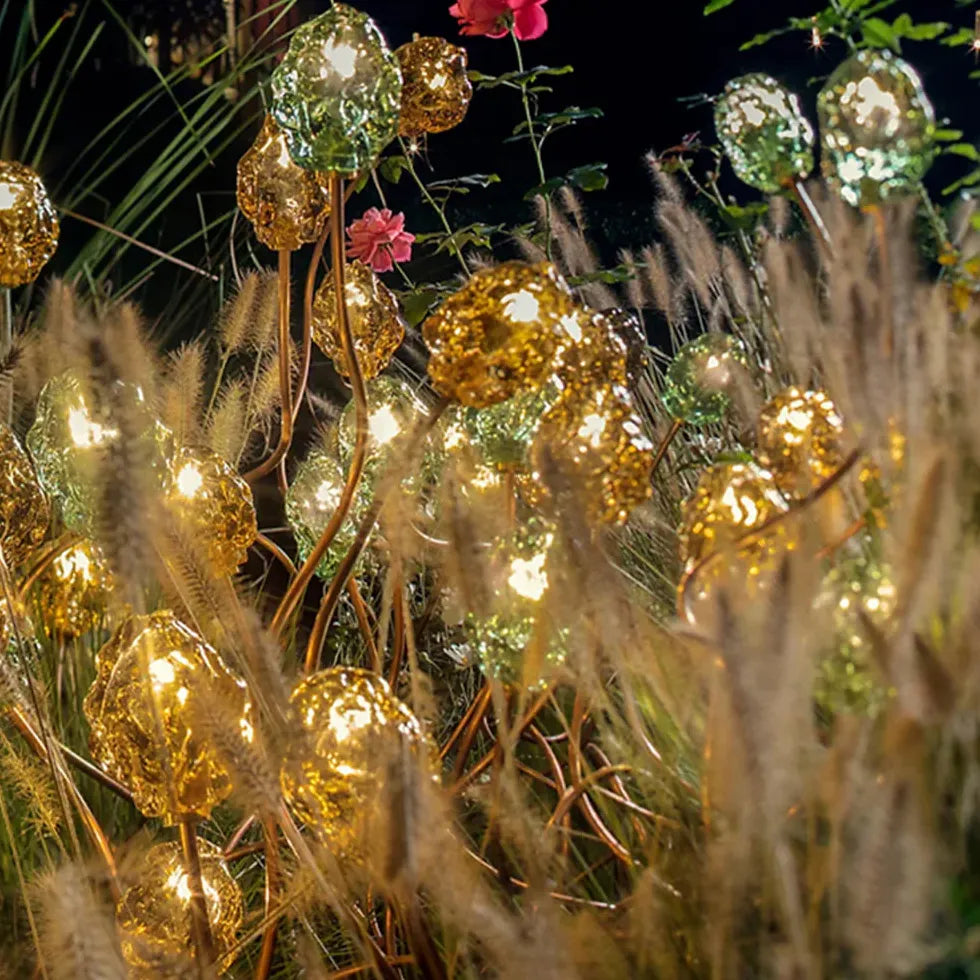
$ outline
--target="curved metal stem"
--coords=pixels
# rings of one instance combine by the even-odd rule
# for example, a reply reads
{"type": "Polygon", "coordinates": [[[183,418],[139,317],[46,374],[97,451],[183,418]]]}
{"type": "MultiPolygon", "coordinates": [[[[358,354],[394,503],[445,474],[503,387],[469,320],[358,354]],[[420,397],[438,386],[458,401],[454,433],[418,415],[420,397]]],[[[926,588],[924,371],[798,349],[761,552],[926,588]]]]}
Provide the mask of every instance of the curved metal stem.
{"type": "Polygon", "coordinates": [[[363,469],[366,455],[367,435],[367,405],[364,381],[357,359],[347,313],[344,276],[345,272],[343,178],[336,174],[330,174],[330,198],[333,203],[331,218],[331,246],[334,286],[337,298],[337,320],[350,378],[355,409],[356,431],[352,461],[338,506],[320,537],[319,541],[299,570],[275,613],[271,626],[274,633],[281,634],[286,622],[297,607],[319,564],[350,511],[363,469]]]}
{"type": "Polygon", "coordinates": [[[207,970],[214,962],[214,942],[207,911],[196,832],[197,818],[189,817],[181,820],[179,824],[180,843],[184,869],[187,878],[190,895],[189,904],[191,915],[192,937],[202,976],[207,976],[207,970]]]}
{"type": "Polygon", "coordinates": [[[281,405],[280,436],[276,448],[263,462],[245,474],[244,479],[251,484],[273,471],[287,454],[292,438],[293,424],[292,379],[290,351],[290,251],[280,249],[278,289],[279,307],[278,342],[279,383],[281,405]]]}
{"type": "Polygon", "coordinates": [[[291,577],[297,574],[296,567],[285,551],[267,536],[260,533],[257,535],[254,543],[265,550],[277,560],[287,571],[291,577]]]}

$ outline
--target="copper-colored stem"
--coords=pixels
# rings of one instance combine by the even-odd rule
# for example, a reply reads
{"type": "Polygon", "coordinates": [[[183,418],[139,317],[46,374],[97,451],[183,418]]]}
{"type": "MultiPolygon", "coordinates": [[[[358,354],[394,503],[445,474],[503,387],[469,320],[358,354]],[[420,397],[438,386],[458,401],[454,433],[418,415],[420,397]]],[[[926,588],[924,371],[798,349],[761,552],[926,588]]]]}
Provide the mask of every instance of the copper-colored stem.
{"type": "MultiPolygon", "coordinates": [[[[343,980],[357,975],[361,973],[368,973],[375,969],[377,965],[375,961],[371,961],[349,966],[333,972],[327,975],[327,980],[343,980]]],[[[408,954],[393,956],[386,956],[386,961],[389,966],[404,965],[411,965],[415,963],[415,957],[408,954]]]]}
{"type": "Polygon", "coordinates": [[[124,786],[115,780],[97,766],[80,756],[64,745],[60,745],[59,747],[67,762],[84,774],[129,803],[133,803],[132,793],[124,786]]]}
{"type": "Polygon", "coordinates": [[[477,694],[455,729],[441,749],[439,753],[440,760],[446,757],[465,730],[475,712],[479,712],[481,717],[486,708],[491,696],[491,688],[489,683],[485,682],[483,686],[477,694]]]}
{"type": "Polygon", "coordinates": [[[294,564],[285,551],[267,536],[260,533],[256,535],[255,544],[261,547],[274,557],[287,571],[291,578],[297,574],[297,570],[294,564]]]}
{"type": "Polygon", "coordinates": [[[371,670],[377,673],[381,671],[381,659],[367,613],[367,609],[355,578],[351,577],[347,584],[348,593],[354,608],[359,628],[370,658],[371,670]]]}
{"type": "MultiPolygon", "coordinates": [[[[563,795],[551,816],[549,818],[546,825],[551,826],[561,820],[579,798],[590,788],[592,784],[618,773],[631,771],[631,766],[624,764],[616,765],[604,766],[587,774],[577,784],[570,787],[563,795]]],[[[628,852],[618,844],[619,852],[628,857],[628,852]]]]}
{"type": "MultiPolygon", "coordinates": [[[[553,775],[555,791],[561,799],[567,790],[567,784],[556,754],[551,745],[536,726],[530,725],[529,730],[530,734],[538,744],[548,761],[553,775]]],[[[562,835],[560,846],[562,854],[567,856],[570,844],[569,834],[562,835]]],[[[567,813],[561,820],[566,829],[570,828],[570,817],[567,813]]]]}
{"type": "Polygon", "coordinates": [[[243,820],[225,846],[223,853],[225,860],[229,859],[231,853],[236,851],[241,841],[256,819],[254,815],[250,815],[243,820]]]}
{"type": "Polygon", "coordinates": [[[63,770],[57,759],[52,757],[44,738],[35,729],[22,709],[18,707],[8,709],[8,717],[37,755],[51,766],[57,778],[61,778],[77,809],[92,841],[104,859],[109,873],[110,890],[114,900],[118,901],[121,896],[117,875],[117,869],[109,840],[75,784],[63,770]]]}
{"type": "MultiPolygon", "coordinates": [[[[366,544],[390,493],[399,486],[405,461],[401,460],[399,465],[389,468],[375,497],[358,527],[354,540],[339,566],[322,600],[307,647],[305,669],[308,674],[316,669],[325,635],[341,594],[366,544]]],[[[448,406],[448,400],[444,399],[435,405],[426,418],[409,436],[408,445],[418,445],[436,423],[448,406]]]]}
{"type": "Polygon", "coordinates": [[[696,621],[688,606],[688,600],[692,586],[707,568],[727,555],[735,552],[748,541],[765,533],[775,526],[797,516],[824,496],[854,467],[861,457],[862,452],[859,448],[850,454],[839,468],[796,506],[789,510],[778,514],[741,535],[728,547],[711,553],[699,562],[684,575],[678,589],[678,615],[694,626],[696,621]]]}
{"type": "Polygon", "coordinates": [[[265,915],[267,923],[263,936],[259,959],[255,974],[255,980],[267,980],[271,970],[276,940],[279,917],[272,912],[280,890],[280,861],[278,841],[278,828],[275,820],[266,820],[264,824],[266,861],[265,890],[265,915]]]}
{"type": "MultiPolygon", "coordinates": [[[[355,410],[356,431],[352,460],[338,506],[313,550],[301,567],[286,593],[272,621],[272,632],[281,633],[287,621],[298,605],[319,564],[350,511],[364,466],[367,441],[367,403],[363,377],[357,359],[347,313],[345,286],[344,208],[344,179],[337,174],[331,174],[329,187],[330,199],[333,205],[331,216],[331,250],[338,325],[351,384],[355,410]]],[[[307,673],[313,670],[307,659],[307,673]]]]}
{"type": "MultiPolygon", "coordinates": [[[[9,287],[0,287],[0,360],[6,359],[12,350],[13,344],[13,317],[11,291],[9,287]]],[[[2,404],[0,408],[3,418],[8,425],[12,423],[13,405],[13,383],[11,374],[8,388],[2,392],[2,404]]]]}
{"type": "Polygon", "coordinates": [[[812,233],[825,257],[829,259],[835,259],[835,252],[830,234],[818,210],[803,184],[799,179],[791,180],[787,185],[791,191],[812,233]]]}
{"type": "Polygon", "coordinates": [[[651,479],[655,475],[667,452],[671,444],[683,427],[683,420],[675,419],[658,446],[651,468],[651,479]]]}
{"type": "Polygon", "coordinates": [[[492,690],[489,683],[485,685],[484,695],[478,697],[466,728],[460,742],[453,768],[453,779],[458,780],[461,776],[471,749],[484,718],[490,706],[492,690]]]}
{"type": "Polygon", "coordinates": [[[185,817],[178,823],[182,858],[190,895],[189,905],[191,916],[192,938],[195,949],[199,971],[202,978],[209,975],[210,968],[214,962],[214,943],[207,911],[197,838],[197,820],[192,817],[185,817]]]}
{"type": "Polygon", "coordinates": [[[25,577],[20,589],[22,595],[26,596],[36,582],[59,556],[63,554],[82,539],[81,535],[73,532],[68,532],[49,545],[40,555],[25,577]]]}
{"type": "Polygon", "coordinates": [[[278,355],[280,399],[281,403],[279,440],[275,449],[264,461],[245,475],[246,482],[253,483],[272,472],[286,455],[292,442],[293,419],[292,382],[290,340],[290,252],[284,249],[279,251],[278,282],[279,315],[278,332],[278,355]]]}

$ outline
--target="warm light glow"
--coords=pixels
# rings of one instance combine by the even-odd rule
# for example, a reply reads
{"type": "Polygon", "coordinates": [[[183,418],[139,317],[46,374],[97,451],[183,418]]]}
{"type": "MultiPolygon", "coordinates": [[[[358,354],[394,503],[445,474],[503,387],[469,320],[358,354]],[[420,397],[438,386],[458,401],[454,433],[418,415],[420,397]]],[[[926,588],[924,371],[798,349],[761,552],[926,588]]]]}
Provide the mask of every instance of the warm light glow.
{"type": "Polygon", "coordinates": [[[383,405],[370,415],[368,422],[369,433],[375,445],[380,446],[386,445],[400,433],[401,425],[390,405],[383,405]]]}
{"type": "Polygon", "coordinates": [[[508,579],[508,583],[512,590],[521,596],[535,602],[541,599],[548,587],[548,577],[544,567],[547,554],[547,549],[553,539],[553,535],[548,535],[545,540],[544,549],[530,559],[514,559],[511,564],[511,573],[508,579]]]}
{"type": "Polygon", "coordinates": [[[158,691],[162,688],[173,683],[177,677],[172,663],[167,658],[159,658],[151,662],[148,667],[148,670],[154,690],[158,691]]]}
{"type": "Polygon", "coordinates": [[[577,435],[580,439],[587,441],[594,449],[600,447],[602,435],[606,427],[606,419],[602,416],[596,413],[592,413],[584,417],[581,425],[578,430],[577,435]]]}
{"type": "MultiPolygon", "coordinates": [[[[181,902],[186,904],[190,902],[192,894],[188,876],[181,867],[173,869],[166,881],[166,886],[175,896],[181,902]]],[[[216,889],[207,879],[202,877],[202,884],[207,908],[213,917],[219,909],[220,897],[216,889]]]]}
{"type": "Polygon", "coordinates": [[[16,205],[18,196],[16,187],[5,181],[0,184],[0,210],[7,210],[12,208],[16,205]]]}
{"type": "Polygon", "coordinates": [[[576,343],[581,343],[583,336],[582,325],[578,318],[572,315],[565,315],[559,321],[561,325],[570,338],[576,343]]]}
{"type": "Polygon", "coordinates": [[[179,471],[176,478],[176,484],[178,492],[183,496],[187,498],[193,498],[201,489],[203,485],[203,478],[199,469],[196,464],[192,462],[188,462],[179,471]]]}
{"type": "Polygon", "coordinates": [[[901,123],[901,111],[894,94],[882,89],[873,77],[865,76],[858,82],[848,84],[845,98],[855,98],[855,111],[857,120],[860,125],[869,125],[873,124],[881,129],[883,135],[893,135],[901,123]]]}
{"type": "MultiPolygon", "coordinates": [[[[355,74],[356,68],[357,50],[346,43],[335,44],[331,42],[326,42],[322,49],[323,56],[335,73],[344,79],[350,79],[355,74]]],[[[321,77],[328,78],[329,71],[325,66],[321,71],[321,77]]]]}
{"type": "Polygon", "coordinates": [[[334,509],[338,506],[340,498],[340,490],[335,484],[328,481],[323,481],[316,490],[314,496],[317,505],[322,509],[330,508],[334,509]]]}
{"type": "Polygon", "coordinates": [[[73,442],[78,448],[88,448],[101,444],[108,438],[117,435],[116,430],[110,430],[91,420],[85,407],[69,410],[67,421],[70,435],[73,442]]]}
{"type": "Polygon", "coordinates": [[[95,580],[90,559],[81,546],[76,546],[56,558],[54,562],[54,569],[60,579],[69,579],[78,576],[88,582],[95,580]]]}
{"type": "Polygon", "coordinates": [[[444,73],[440,72],[432,76],[428,81],[428,85],[431,89],[436,90],[443,88],[448,83],[448,78],[444,73]]]}
{"type": "Polygon", "coordinates": [[[729,511],[735,524],[742,524],[752,527],[757,523],[759,515],[758,509],[749,495],[738,497],[734,487],[728,486],[722,496],[722,501],[729,511]]]}
{"type": "Polygon", "coordinates": [[[533,294],[527,290],[521,290],[503,297],[503,315],[509,319],[521,323],[532,323],[539,317],[540,304],[533,294]]]}

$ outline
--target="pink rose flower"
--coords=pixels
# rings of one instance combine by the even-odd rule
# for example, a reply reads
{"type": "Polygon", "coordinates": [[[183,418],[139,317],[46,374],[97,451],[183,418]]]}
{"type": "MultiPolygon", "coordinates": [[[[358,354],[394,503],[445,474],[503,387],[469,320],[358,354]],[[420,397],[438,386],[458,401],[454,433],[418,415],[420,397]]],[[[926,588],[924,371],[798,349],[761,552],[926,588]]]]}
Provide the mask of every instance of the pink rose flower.
{"type": "Polygon", "coordinates": [[[392,271],[394,262],[405,262],[411,260],[411,247],[416,237],[404,230],[405,213],[394,214],[388,209],[370,208],[347,228],[347,235],[349,239],[347,251],[350,258],[359,260],[368,265],[377,273],[392,271]]]}
{"type": "Polygon", "coordinates": [[[506,36],[512,21],[515,34],[519,40],[532,40],[541,36],[546,30],[548,25],[547,16],[542,7],[547,0],[459,0],[448,11],[460,21],[460,33],[464,35],[483,35],[494,38],[506,36]]]}

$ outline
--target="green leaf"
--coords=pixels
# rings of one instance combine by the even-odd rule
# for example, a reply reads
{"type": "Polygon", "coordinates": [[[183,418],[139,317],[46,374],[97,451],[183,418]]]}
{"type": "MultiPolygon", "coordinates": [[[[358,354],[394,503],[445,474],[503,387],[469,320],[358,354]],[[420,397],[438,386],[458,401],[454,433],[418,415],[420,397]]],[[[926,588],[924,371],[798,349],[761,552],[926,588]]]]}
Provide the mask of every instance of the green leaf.
{"type": "Polygon", "coordinates": [[[413,292],[400,294],[401,303],[403,315],[408,325],[414,327],[422,322],[439,299],[439,295],[435,290],[423,287],[413,292]]]}
{"type": "Polygon", "coordinates": [[[937,142],[956,142],[962,139],[964,134],[962,130],[941,128],[935,131],[934,138],[937,142]]]}
{"type": "Polygon", "coordinates": [[[942,35],[949,29],[950,25],[945,22],[938,22],[915,24],[909,14],[905,13],[900,15],[893,23],[892,27],[896,35],[913,40],[932,40],[942,35]]]}
{"type": "Polygon", "coordinates": [[[524,200],[528,201],[540,196],[545,197],[549,196],[555,191],[565,184],[564,178],[555,177],[533,187],[524,195],[524,200]]]}
{"type": "Polygon", "coordinates": [[[969,46],[973,44],[975,37],[973,30],[964,27],[941,40],[942,44],[948,46],[969,46]]]}
{"type": "Polygon", "coordinates": [[[973,144],[967,143],[956,143],[946,147],[945,152],[967,158],[972,161],[980,163],[980,152],[973,144]]]}
{"type": "Polygon", "coordinates": [[[752,229],[767,215],[769,208],[768,204],[764,202],[755,202],[744,206],[731,204],[725,207],[721,213],[726,222],[732,227],[739,230],[747,231],[752,229]]]}
{"type": "Polygon", "coordinates": [[[606,171],[607,163],[595,163],[577,167],[568,172],[566,178],[569,183],[583,191],[593,191],[606,189],[609,181],[606,171]]]}
{"type": "Polygon", "coordinates": [[[887,47],[897,52],[901,50],[899,37],[891,25],[878,17],[872,17],[862,22],[861,28],[864,45],[874,47],[887,47]]]}
{"type": "Polygon", "coordinates": [[[767,43],[774,38],[789,32],[792,28],[783,27],[771,31],[758,34],[740,46],[739,50],[744,51],[767,43]]]}
{"type": "Polygon", "coordinates": [[[394,155],[385,158],[380,162],[377,169],[379,174],[383,179],[392,184],[398,184],[401,178],[403,172],[407,169],[408,163],[406,157],[399,155],[394,155]]]}
{"type": "Polygon", "coordinates": [[[727,7],[731,5],[735,0],[710,0],[703,10],[703,14],[707,16],[727,7]]]}

